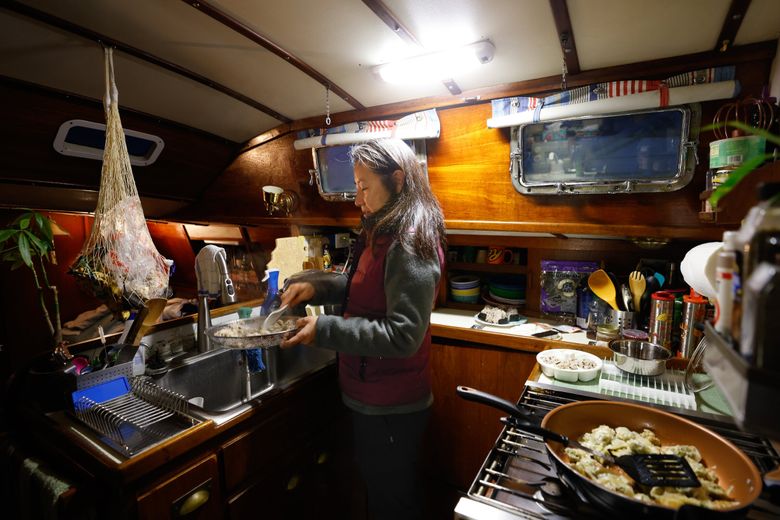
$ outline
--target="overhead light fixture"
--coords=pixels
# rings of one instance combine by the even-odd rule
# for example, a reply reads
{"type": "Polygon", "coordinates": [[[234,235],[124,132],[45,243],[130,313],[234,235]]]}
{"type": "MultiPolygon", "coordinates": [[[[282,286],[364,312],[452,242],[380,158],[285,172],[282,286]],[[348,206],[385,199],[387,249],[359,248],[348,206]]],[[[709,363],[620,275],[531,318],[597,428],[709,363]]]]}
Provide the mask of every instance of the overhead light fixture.
{"type": "Polygon", "coordinates": [[[404,59],[379,65],[372,70],[388,83],[401,84],[419,83],[442,80],[455,77],[459,74],[490,62],[493,58],[495,49],[494,45],[488,40],[484,40],[462,47],[404,59]]]}

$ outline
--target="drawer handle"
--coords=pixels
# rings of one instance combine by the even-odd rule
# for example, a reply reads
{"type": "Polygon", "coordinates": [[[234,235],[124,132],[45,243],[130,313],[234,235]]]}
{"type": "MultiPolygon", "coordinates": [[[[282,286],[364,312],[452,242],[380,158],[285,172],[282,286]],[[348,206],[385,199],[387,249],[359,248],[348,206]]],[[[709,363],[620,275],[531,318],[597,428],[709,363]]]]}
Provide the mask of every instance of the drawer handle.
{"type": "Polygon", "coordinates": [[[210,498],[210,492],[211,482],[210,480],[186,496],[179,498],[173,505],[174,516],[183,517],[192,513],[208,502],[210,498]]]}

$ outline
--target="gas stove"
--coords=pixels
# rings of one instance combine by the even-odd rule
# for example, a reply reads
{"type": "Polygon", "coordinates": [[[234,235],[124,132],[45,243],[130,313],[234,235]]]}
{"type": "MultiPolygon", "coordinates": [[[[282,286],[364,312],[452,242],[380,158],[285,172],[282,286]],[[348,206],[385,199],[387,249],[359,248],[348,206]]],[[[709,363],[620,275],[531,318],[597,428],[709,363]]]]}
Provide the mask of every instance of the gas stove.
{"type": "MultiPolygon", "coordinates": [[[[601,519],[605,513],[595,508],[579,497],[558,479],[556,470],[549,460],[544,442],[542,438],[513,427],[511,419],[504,418],[505,426],[470,487],[467,497],[462,497],[455,509],[455,520],[516,520],[601,519]]],[[[768,440],[739,430],[736,426],[714,420],[709,416],[686,416],[729,440],[747,454],[763,474],[780,464],[780,457],[768,440]]],[[[517,404],[530,412],[538,424],[549,411],[563,404],[592,398],[528,382],[517,404]]],[[[747,514],[747,519],[766,520],[780,517],[780,506],[771,503],[766,490],[747,514]]]]}

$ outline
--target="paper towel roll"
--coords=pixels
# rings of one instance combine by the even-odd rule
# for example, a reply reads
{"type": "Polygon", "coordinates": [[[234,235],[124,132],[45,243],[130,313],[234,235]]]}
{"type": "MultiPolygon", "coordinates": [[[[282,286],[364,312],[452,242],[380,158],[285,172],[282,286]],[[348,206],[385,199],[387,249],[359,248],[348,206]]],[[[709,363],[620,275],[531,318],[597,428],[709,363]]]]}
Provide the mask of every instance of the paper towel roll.
{"type": "Polygon", "coordinates": [[[681,263],[680,267],[680,271],[686,283],[698,293],[708,298],[715,299],[717,294],[715,285],[716,279],[716,265],[717,257],[722,247],[722,242],[709,242],[697,246],[688,251],[681,263]]]}

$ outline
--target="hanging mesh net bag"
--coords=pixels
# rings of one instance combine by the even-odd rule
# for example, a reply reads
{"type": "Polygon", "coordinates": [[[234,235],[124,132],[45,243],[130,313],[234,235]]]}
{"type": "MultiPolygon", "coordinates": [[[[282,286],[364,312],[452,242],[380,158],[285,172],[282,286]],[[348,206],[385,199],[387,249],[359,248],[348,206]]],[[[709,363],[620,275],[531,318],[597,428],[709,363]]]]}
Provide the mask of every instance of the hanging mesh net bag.
{"type": "Polygon", "coordinates": [[[98,200],[92,230],[77,259],[71,266],[69,272],[79,280],[79,285],[116,311],[141,306],[148,299],[167,296],[169,273],[169,268],[164,257],[158,253],[149,233],[131,167],[118,107],[118,92],[115,84],[112,49],[105,48],[105,69],[106,91],[104,102],[106,117],[106,136],[98,200]]]}

